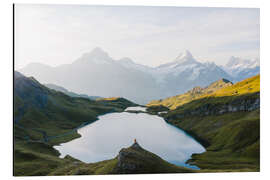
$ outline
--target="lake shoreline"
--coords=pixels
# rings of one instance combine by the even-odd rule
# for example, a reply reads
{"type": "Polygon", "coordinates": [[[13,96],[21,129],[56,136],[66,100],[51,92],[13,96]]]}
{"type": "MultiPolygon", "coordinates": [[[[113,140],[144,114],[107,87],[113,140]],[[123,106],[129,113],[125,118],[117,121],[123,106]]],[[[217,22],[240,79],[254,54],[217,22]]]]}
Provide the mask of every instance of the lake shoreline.
{"type": "MultiPolygon", "coordinates": [[[[179,129],[180,131],[178,132],[183,132],[181,133],[185,135],[184,136],[188,136],[190,139],[198,144],[202,147],[205,147],[201,145],[199,141],[198,141],[191,135],[185,131],[180,128],[176,127],[169,123],[161,116],[152,114],[146,111],[139,110],[141,111],[133,110],[129,110],[128,107],[125,111],[117,112],[113,112],[101,115],[97,117],[97,120],[90,122],[85,123],[74,129],[76,132],[77,133],[82,137],[82,135],[78,130],[82,128],[100,120],[103,120],[100,118],[109,114],[119,113],[123,113],[125,112],[129,114],[135,113],[136,114],[146,114],[151,116],[160,118],[161,121],[168,125],[173,127],[177,129],[177,133],[179,129]]],[[[190,154],[189,158],[183,161],[185,162],[181,163],[181,161],[177,162],[179,160],[175,159],[174,161],[178,163],[172,163],[174,164],[181,167],[188,167],[194,169],[199,169],[193,165],[188,163],[186,163],[191,157],[193,153],[191,154],[190,154]],[[184,163],[186,165],[178,165],[184,163]]],[[[59,154],[63,154],[60,149],[59,148],[59,147],[63,148],[65,147],[61,147],[64,143],[60,143],[62,144],[56,145],[58,147],[52,146],[58,151],[62,153],[59,154]]],[[[77,139],[79,138],[75,138],[70,141],[66,142],[66,143],[70,142],[69,143],[73,140],[77,139]]],[[[68,155],[68,153],[65,153],[66,154],[61,156],[63,157],[66,155],[68,155]]],[[[91,163],[100,162],[98,161],[93,161],[95,162],[91,162],[91,163]]],[[[74,155],[70,154],[69,155],[73,157],[74,157],[74,155]]],[[[183,153],[183,151],[179,151],[179,153],[183,153]]],[[[205,152],[207,150],[205,150],[201,152],[205,152]]],[[[164,130],[166,133],[166,128],[164,130]]],[[[188,150],[185,154],[189,152],[188,150]]],[[[101,160],[105,160],[107,159],[103,159],[101,160]]],[[[144,121],[144,118],[143,120],[140,121],[144,121]]],[[[124,121],[126,121],[125,118],[124,121]]],[[[76,155],[75,158],[77,158],[76,155]]],[[[169,150],[168,153],[170,152],[169,150]]],[[[182,136],[184,135],[180,135],[182,136]]],[[[155,147],[154,145],[153,147],[155,147]]],[[[161,145],[160,147],[162,147],[161,145]]],[[[167,152],[166,150],[165,152],[167,152]]],[[[84,161],[83,159],[82,161],[84,161]]],[[[87,162],[86,160],[85,162],[87,162]]]]}

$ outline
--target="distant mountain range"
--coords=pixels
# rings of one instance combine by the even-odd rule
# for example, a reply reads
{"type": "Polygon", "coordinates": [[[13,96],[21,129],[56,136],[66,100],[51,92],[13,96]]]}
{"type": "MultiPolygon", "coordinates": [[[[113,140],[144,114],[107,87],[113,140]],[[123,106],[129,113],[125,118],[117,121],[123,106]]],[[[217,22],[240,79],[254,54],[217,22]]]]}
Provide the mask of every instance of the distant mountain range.
{"type": "Polygon", "coordinates": [[[172,61],[154,68],[135,63],[129,58],[123,58],[119,60],[115,60],[100,48],[96,48],[90,52],[84,54],[71,64],[67,64],[53,67],[37,63],[32,63],[21,69],[19,71],[28,76],[34,76],[39,82],[54,84],[58,86],[62,86],[73,92],[80,94],[86,94],[92,96],[112,97],[119,96],[127,98],[139,104],[145,104],[151,100],[163,98],[186,92],[187,90],[197,86],[203,87],[219,79],[224,78],[234,82],[259,73],[259,63],[252,64],[253,61],[243,61],[238,58],[234,58],[240,62],[235,64],[233,57],[226,66],[219,66],[214,63],[201,63],[196,60],[188,50],[182,53],[172,61]],[[247,65],[242,67],[242,64],[247,65]]]}

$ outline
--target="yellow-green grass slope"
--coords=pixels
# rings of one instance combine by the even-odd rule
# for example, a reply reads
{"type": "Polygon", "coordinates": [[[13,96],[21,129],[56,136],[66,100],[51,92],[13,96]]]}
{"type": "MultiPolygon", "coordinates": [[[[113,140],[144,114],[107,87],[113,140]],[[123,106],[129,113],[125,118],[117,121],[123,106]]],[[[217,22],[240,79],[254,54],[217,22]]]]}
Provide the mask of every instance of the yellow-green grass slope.
{"type": "Polygon", "coordinates": [[[186,93],[171,97],[161,100],[155,100],[148,103],[147,106],[157,106],[161,105],[169,108],[173,110],[180,106],[190,102],[194,100],[203,98],[208,97],[213,97],[232,96],[236,96],[253,93],[261,91],[260,90],[260,75],[259,75],[252,77],[240,82],[233,84],[229,81],[228,80],[222,79],[211,84],[205,88],[197,87],[194,88],[186,93]]]}
{"type": "Polygon", "coordinates": [[[194,164],[201,168],[201,171],[259,171],[260,153],[260,112],[259,107],[248,110],[246,109],[228,112],[220,113],[220,109],[230,106],[239,107],[253,106],[253,103],[260,98],[259,92],[260,90],[260,76],[258,75],[240,82],[233,85],[222,88],[208,95],[204,95],[197,99],[182,105],[164,115],[166,121],[188,132],[205,146],[207,150],[205,153],[193,155],[189,163],[194,164]],[[210,114],[205,114],[208,110],[210,114]]]}

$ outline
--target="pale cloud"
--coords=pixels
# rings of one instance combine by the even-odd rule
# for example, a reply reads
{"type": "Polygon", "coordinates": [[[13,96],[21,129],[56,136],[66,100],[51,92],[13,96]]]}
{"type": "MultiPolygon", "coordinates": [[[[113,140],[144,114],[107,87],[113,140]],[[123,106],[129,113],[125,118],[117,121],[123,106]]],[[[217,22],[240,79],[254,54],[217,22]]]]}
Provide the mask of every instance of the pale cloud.
{"type": "Polygon", "coordinates": [[[201,61],[214,61],[218,64],[224,64],[230,56],[240,56],[246,58],[254,58],[259,57],[260,30],[259,13],[259,9],[209,8],[154,7],[97,6],[59,5],[27,5],[17,4],[15,10],[15,40],[15,56],[16,67],[22,67],[31,62],[38,62],[55,66],[55,65],[71,63],[82,54],[86,52],[91,51],[94,47],[99,46],[109,53],[113,58],[118,59],[122,57],[129,57],[138,63],[154,66],[173,60],[182,51],[189,49],[193,54],[197,58],[201,61]]]}

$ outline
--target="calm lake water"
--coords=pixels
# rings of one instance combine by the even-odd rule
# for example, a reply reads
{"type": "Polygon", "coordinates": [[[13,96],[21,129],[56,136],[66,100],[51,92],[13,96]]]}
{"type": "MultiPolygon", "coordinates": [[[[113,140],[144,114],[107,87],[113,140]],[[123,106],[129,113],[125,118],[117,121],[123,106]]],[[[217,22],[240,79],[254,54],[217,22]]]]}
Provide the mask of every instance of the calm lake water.
{"type": "MultiPolygon", "coordinates": [[[[122,148],[131,146],[136,137],[137,141],[143,148],[156,154],[162,158],[174,164],[197,169],[197,166],[191,166],[184,163],[190,158],[192,153],[201,153],[205,151],[204,147],[183,131],[165,122],[163,118],[155,115],[151,115],[144,113],[133,113],[123,112],[121,113],[112,113],[100,116],[99,115],[99,120],[82,128],[78,129],[78,132],[82,137],[60,145],[61,146],[53,146],[61,153],[60,157],[64,157],[67,154],[84,162],[89,163],[111,159],[117,156],[118,153],[122,148]]],[[[134,108],[125,110],[145,110],[145,108],[140,107],[134,108]]]]}

